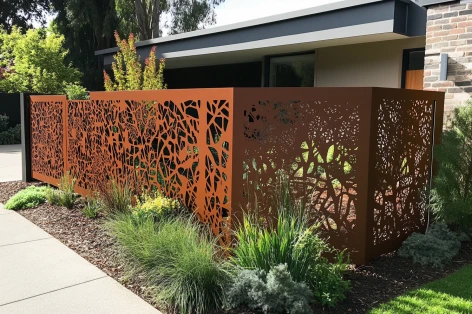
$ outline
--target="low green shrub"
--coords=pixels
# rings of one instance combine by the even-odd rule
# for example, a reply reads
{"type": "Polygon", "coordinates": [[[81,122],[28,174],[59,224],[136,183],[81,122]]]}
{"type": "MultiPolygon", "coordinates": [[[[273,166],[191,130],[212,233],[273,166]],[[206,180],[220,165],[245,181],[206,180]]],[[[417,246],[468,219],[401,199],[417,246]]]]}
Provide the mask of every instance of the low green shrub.
{"type": "Polygon", "coordinates": [[[286,264],[289,272],[295,282],[304,282],[312,289],[315,299],[324,305],[333,306],[345,297],[345,293],[349,288],[349,282],[343,280],[343,275],[347,268],[347,260],[342,252],[338,252],[328,246],[326,242],[319,237],[318,227],[310,225],[309,219],[304,212],[304,204],[292,201],[290,189],[287,179],[282,176],[278,181],[278,186],[274,189],[278,194],[274,196],[275,204],[271,207],[277,209],[275,224],[273,219],[263,220],[255,214],[245,214],[243,222],[235,231],[236,242],[231,260],[236,265],[243,268],[258,269],[268,272],[274,267],[281,264],[286,264]],[[328,263],[327,255],[334,256],[334,263],[328,263]]]}
{"type": "Polygon", "coordinates": [[[107,181],[107,183],[100,187],[100,192],[99,190],[101,205],[102,203],[102,209],[105,214],[109,214],[124,213],[131,211],[132,205],[133,194],[132,190],[128,184],[121,186],[114,180],[107,181]]]}
{"type": "Polygon", "coordinates": [[[99,195],[94,195],[90,196],[85,200],[84,207],[82,211],[85,217],[93,219],[97,217],[101,208],[101,201],[100,203],[99,195]]]}
{"type": "Polygon", "coordinates": [[[17,210],[22,209],[33,208],[45,202],[46,200],[46,187],[31,186],[20,191],[14,195],[9,199],[5,205],[5,209],[17,210]]]}
{"type": "Polygon", "coordinates": [[[410,258],[416,263],[427,266],[442,268],[447,264],[451,262],[453,257],[458,254],[461,244],[458,237],[452,232],[448,228],[444,223],[438,223],[431,226],[425,234],[414,233],[406,240],[398,251],[398,255],[403,257],[410,258]]]}
{"type": "Polygon", "coordinates": [[[4,131],[0,132],[0,145],[7,145],[20,144],[21,142],[21,125],[17,125],[4,131]]]}
{"type": "Polygon", "coordinates": [[[136,204],[133,208],[132,213],[139,219],[145,217],[152,217],[158,220],[168,217],[174,213],[178,212],[181,207],[179,201],[164,196],[158,191],[149,193],[145,192],[136,200],[136,204]]]}
{"type": "Polygon", "coordinates": [[[119,248],[130,265],[139,270],[147,280],[148,284],[154,287],[156,300],[167,307],[171,311],[177,311],[181,313],[195,313],[199,314],[210,313],[221,309],[225,298],[226,285],[230,282],[230,273],[224,263],[217,254],[217,240],[210,236],[209,231],[201,228],[193,217],[189,218],[176,217],[166,219],[156,222],[154,218],[149,216],[138,219],[131,213],[121,213],[114,216],[107,224],[108,230],[117,240],[119,248]]]}
{"type": "Polygon", "coordinates": [[[265,313],[275,313],[308,314],[313,313],[309,303],[313,299],[313,295],[309,287],[304,283],[294,282],[289,271],[288,272],[286,263],[271,268],[268,274],[265,271],[256,269],[250,270],[243,270],[239,272],[228,292],[228,308],[233,309],[243,306],[247,306],[254,310],[261,310],[265,313]]]}

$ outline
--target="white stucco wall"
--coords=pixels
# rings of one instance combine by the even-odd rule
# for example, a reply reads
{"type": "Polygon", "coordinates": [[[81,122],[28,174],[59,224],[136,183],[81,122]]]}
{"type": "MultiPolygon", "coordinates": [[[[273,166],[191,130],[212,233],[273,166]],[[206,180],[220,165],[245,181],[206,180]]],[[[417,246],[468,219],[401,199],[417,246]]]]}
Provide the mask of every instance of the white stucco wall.
{"type": "Polygon", "coordinates": [[[316,50],[315,77],[315,86],[320,87],[363,87],[367,86],[401,88],[402,61],[403,50],[406,49],[425,47],[425,38],[423,37],[395,40],[351,45],[321,48],[316,50]]]}

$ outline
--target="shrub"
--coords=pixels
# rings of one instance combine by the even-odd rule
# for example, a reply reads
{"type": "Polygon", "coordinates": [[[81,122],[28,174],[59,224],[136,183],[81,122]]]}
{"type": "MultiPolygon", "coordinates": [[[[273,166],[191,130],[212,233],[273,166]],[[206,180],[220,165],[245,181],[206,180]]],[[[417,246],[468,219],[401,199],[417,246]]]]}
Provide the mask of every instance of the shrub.
{"type": "Polygon", "coordinates": [[[439,219],[448,224],[451,228],[460,230],[466,232],[470,232],[472,224],[472,101],[469,100],[467,106],[454,109],[454,115],[447,128],[443,133],[441,143],[435,149],[435,156],[438,167],[438,171],[434,180],[433,199],[433,210],[439,219]]]}
{"type": "Polygon", "coordinates": [[[174,212],[178,211],[180,205],[178,201],[164,196],[158,191],[150,193],[143,193],[140,198],[136,200],[136,204],[133,210],[133,215],[137,216],[138,218],[147,216],[152,217],[158,220],[169,216],[174,212]]]}
{"type": "Polygon", "coordinates": [[[114,80],[104,71],[104,86],[106,91],[129,90],[158,90],[167,88],[164,82],[164,76],[165,61],[163,58],[156,62],[156,47],[152,47],[149,56],[145,61],[143,70],[139,54],[137,54],[135,44],[135,38],[133,34],[129,35],[128,40],[121,40],[117,32],[115,30],[115,38],[117,46],[120,50],[114,56],[114,61],[112,65],[114,80]]]}
{"type": "Polygon", "coordinates": [[[5,205],[5,209],[15,210],[33,208],[45,202],[46,187],[41,187],[31,186],[20,191],[14,195],[9,199],[5,205]]]}
{"type": "Polygon", "coordinates": [[[312,313],[309,303],[313,296],[311,291],[305,283],[294,282],[289,271],[288,272],[286,263],[271,268],[268,274],[261,270],[256,269],[252,270],[242,270],[235,279],[233,284],[228,293],[228,307],[231,309],[237,308],[243,305],[255,310],[261,310],[265,313],[278,313],[307,314],[312,313]]]}
{"type": "Polygon", "coordinates": [[[9,117],[5,115],[0,115],[0,145],[5,145],[20,144],[21,142],[21,125],[19,124],[13,127],[9,128],[9,117]]]}
{"type": "Polygon", "coordinates": [[[67,84],[64,89],[65,93],[67,96],[69,100],[85,100],[89,99],[89,94],[85,88],[79,85],[75,84],[67,84]]]}
{"type": "Polygon", "coordinates": [[[107,183],[100,187],[100,195],[102,207],[104,213],[109,214],[122,213],[131,211],[132,200],[133,194],[131,189],[127,183],[122,188],[115,180],[111,180],[107,182],[107,183]]]}
{"type": "Polygon", "coordinates": [[[328,246],[326,242],[318,236],[318,226],[310,226],[309,221],[304,212],[304,204],[297,202],[293,202],[287,178],[282,175],[277,182],[276,193],[274,197],[275,202],[273,206],[277,211],[275,226],[272,220],[261,222],[257,215],[245,214],[243,223],[235,232],[236,243],[232,260],[234,264],[244,268],[260,269],[268,273],[274,266],[285,264],[294,281],[299,282],[306,282],[313,292],[316,299],[324,305],[332,306],[345,297],[344,293],[349,287],[349,282],[343,280],[343,274],[347,268],[347,263],[342,252],[338,253],[328,246]],[[330,264],[325,255],[334,255],[334,263],[330,264]]]}
{"type": "Polygon", "coordinates": [[[0,132],[2,132],[7,130],[9,126],[9,117],[6,115],[1,115],[0,113],[0,132]]]}
{"type": "Polygon", "coordinates": [[[107,224],[108,228],[113,236],[117,239],[118,244],[129,264],[139,269],[147,280],[154,288],[157,302],[165,304],[172,311],[177,311],[181,313],[210,313],[221,308],[225,295],[225,289],[230,279],[230,275],[217,253],[216,239],[211,238],[208,230],[203,230],[197,223],[194,218],[184,218],[178,217],[166,219],[156,223],[152,217],[144,217],[138,220],[129,213],[115,215],[107,224]]]}
{"type": "Polygon", "coordinates": [[[97,217],[99,212],[101,208],[101,204],[100,202],[99,195],[92,195],[86,199],[84,206],[83,211],[82,211],[85,217],[93,219],[97,217]]]}
{"type": "Polygon", "coordinates": [[[21,142],[21,125],[19,124],[14,127],[7,129],[6,131],[0,132],[0,145],[7,145],[20,144],[21,142]]]}
{"type": "Polygon", "coordinates": [[[445,224],[441,223],[438,223],[431,226],[425,234],[414,233],[406,240],[398,251],[398,255],[404,257],[413,259],[413,262],[428,266],[439,268],[443,268],[446,264],[450,263],[452,259],[460,251],[461,244],[457,236],[449,230],[445,224]]]}

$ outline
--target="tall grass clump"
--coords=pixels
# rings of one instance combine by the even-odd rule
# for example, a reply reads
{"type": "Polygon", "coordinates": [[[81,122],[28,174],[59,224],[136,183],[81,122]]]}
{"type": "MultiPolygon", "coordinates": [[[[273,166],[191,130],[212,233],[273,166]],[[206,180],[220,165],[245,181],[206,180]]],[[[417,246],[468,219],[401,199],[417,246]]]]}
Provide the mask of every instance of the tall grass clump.
{"type": "Polygon", "coordinates": [[[305,213],[305,203],[294,201],[287,176],[281,173],[277,181],[271,207],[276,210],[274,218],[262,217],[258,214],[259,210],[255,204],[249,214],[245,213],[243,222],[234,232],[236,243],[234,250],[234,254],[231,259],[234,264],[243,268],[261,270],[268,274],[272,268],[282,264],[286,265],[292,279],[296,282],[304,282],[312,289],[315,299],[325,305],[332,306],[344,298],[344,294],[350,284],[343,280],[343,274],[347,267],[347,261],[344,256],[343,252],[338,252],[328,246],[326,242],[320,238],[318,225],[312,225],[305,213]],[[334,256],[334,262],[330,263],[326,257],[328,255],[334,256]]]}
{"type": "Polygon", "coordinates": [[[48,186],[46,190],[46,198],[49,203],[55,205],[60,205],[65,207],[71,209],[75,203],[77,195],[74,191],[75,186],[76,182],[76,178],[71,176],[68,170],[60,179],[58,186],[58,190],[52,188],[52,187],[48,186]]]}
{"type": "Polygon", "coordinates": [[[217,240],[211,237],[208,230],[199,226],[194,217],[180,217],[168,218],[156,223],[155,219],[151,216],[138,218],[130,213],[116,215],[108,224],[108,228],[117,241],[120,249],[130,265],[144,274],[149,284],[153,286],[156,300],[167,307],[171,312],[204,314],[221,310],[225,297],[225,290],[231,278],[224,261],[217,254],[217,240]]]}
{"type": "Polygon", "coordinates": [[[100,191],[99,192],[101,200],[102,208],[105,214],[112,214],[129,212],[131,209],[133,194],[132,190],[127,182],[124,186],[120,186],[115,180],[111,180],[106,183],[100,187],[100,191]]]}

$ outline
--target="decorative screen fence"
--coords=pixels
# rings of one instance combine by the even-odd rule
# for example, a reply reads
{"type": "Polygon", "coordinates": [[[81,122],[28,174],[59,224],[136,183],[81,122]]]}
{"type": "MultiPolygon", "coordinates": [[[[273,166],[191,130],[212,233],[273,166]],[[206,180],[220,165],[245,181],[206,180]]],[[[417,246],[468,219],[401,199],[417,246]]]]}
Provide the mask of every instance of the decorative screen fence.
{"type": "Polygon", "coordinates": [[[444,93],[377,88],[237,88],[219,89],[110,92],[91,93],[91,99],[84,101],[67,101],[65,96],[31,96],[31,165],[33,178],[53,184],[68,170],[77,180],[77,191],[83,195],[96,189],[110,178],[140,188],[158,187],[170,196],[180,198],[185,205],[194,210],[201,221],[209,223],[215,234],[223,234],[222,241],[229,242],[229,227],[241,214],[250,199],[257,199],[262,209],[267,207],[277,172],[283,170],[290,178],[294,192],[305,198],[314,223],[318,222],[335,247],[348,249],[354,263],[364,263],[373,257],[396,248],[411,232],[424,230],[427,218],[425,193],[430,184],[433,142],[437,142],[441,134],[444,93]]]}

